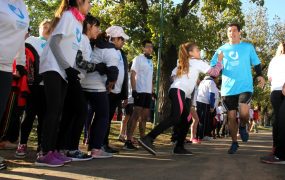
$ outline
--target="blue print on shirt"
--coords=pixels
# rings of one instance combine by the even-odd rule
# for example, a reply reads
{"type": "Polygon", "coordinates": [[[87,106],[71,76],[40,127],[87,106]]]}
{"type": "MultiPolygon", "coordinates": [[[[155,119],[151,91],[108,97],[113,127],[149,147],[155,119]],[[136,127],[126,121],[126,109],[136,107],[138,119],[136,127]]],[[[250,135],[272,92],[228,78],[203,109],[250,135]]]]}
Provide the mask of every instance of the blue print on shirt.
{"type": "Polygon", "coordinates": [[[21,19],[24,19],[25,17],[21,10],[20,9],[15,7],[14,5],[8,4],[10,10],[15,14],[21,19]]]}
{"type": "Polygon", "coordinates": [[[79,43],[80,42],[82,38],[82,34],[78,28],[76,28],[76,34],[77,42],[79,43]]]}

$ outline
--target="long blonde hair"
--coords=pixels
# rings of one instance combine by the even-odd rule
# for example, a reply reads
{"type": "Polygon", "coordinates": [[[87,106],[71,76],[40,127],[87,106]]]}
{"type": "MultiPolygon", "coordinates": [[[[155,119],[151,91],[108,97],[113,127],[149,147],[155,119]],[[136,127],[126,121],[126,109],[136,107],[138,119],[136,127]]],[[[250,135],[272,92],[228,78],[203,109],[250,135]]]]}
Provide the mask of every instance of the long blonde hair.
{"type": "Polygon", "coordinates": [[[178,59],[177,71],[176,76],[179,77],[183,75],[184,74],[188,74],[189,72],[189,57],[190,59],[189,51],[191,51],[195,48],[193,47],[197,47],[196,43],[190,42],[185,43],[181,44],[179,48],[178,59]]]}
{"type": "Polygon", "coordinates": [[[280,56],[281,54],[285,54],[285,43],[283,40],[279,45],[277,49],[275,57],[276,56],[280,56]]]}

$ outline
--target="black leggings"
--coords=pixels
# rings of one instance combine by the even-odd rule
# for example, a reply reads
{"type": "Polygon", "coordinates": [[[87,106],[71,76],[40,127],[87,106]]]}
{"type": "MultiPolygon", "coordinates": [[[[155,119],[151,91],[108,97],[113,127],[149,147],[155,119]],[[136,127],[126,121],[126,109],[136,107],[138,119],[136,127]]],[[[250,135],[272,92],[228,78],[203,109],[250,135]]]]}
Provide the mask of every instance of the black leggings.
{"type": "Polygon", "coordinates": [[[20,133],[20,144],[27,144],[28,138],[32,129],[34,121],[37,115],[38,126],[37,124],[38,147],[41,143],[42,118],[43,119],[46,104],[45,99],[44,86],[40,85],[30,85],[29,88],[31,92],[27,97],[27,102],[25,110],[26,114],[24,119],[22,123],[21,122],[20,133]]]}
{"type": "Polygon", "coordinates": [[[46,100],[46,112],[43,119],[42,138],[42,151],[45,153],[56,150],[56,145],[58,134],[60,123],[61,115],[62,111],[67,88],[67,83],[60,75],[60,74],[54,71],[48,71],[44,73],[43,72],[43,77],[45,90],[46,100]]]}
{"type": "Polygon", "coordinates": [[[85,92],[86,96],[86,98],[93,112],[95,112],[95,116],[93,120],[89,129],[89,145],[88,149],[90,150],[95,149],[101,149],[101,148],[103,144],[104,140],[107,130],[109,122],[109,104],[107,92],[85,92]]]}
{"type": "Polygon", "coordinates": [[[109,145],[109,137],[111,126],[111,122],[115,113],[116,108],[118,107],[121,102],[120,95],[120,94],[109,93],[108,95],[109,105],[109,118],[107,131],[105,136],[103,145],[109,145]]]}
{"type": "Polygon", "coordinates": [[[199,139],[203,139],[204,136],[210,136],[211,134],[211,129],[210,112],[210,106],[211,105],[200,102],[197,101],[197,113],[199,118],[199,122],[197,130],[197,136],[199,139]]]}
{"type": "Polygon", "coordinates": [[[282,159],[285,160],[285,112],[285,96],[283,95],[281,89],[280,91],[276,90],[271,93],[271,101],[273,108],[275,116],[275,118],[273,124],[273,145],[275,148],[275,154],[277,157],[282,159]]]}
{"type": "MultiPolygon", "coordinates": [[[[165,131],[167,129],[181,122],[181,116],[183,113],[183,111],[186,111],[185,100],[185,94],[182,90],[175,88],[171,88],[169,92],[169,96],[171,101],[171,112],[170,116],[166,119],[161,121],[147,136],[148,136],[154,139],[159,135],[165,131]]],[[[182,135],[178,135],[178,137],[182,137],[179,139],[177,139],[177,143],[181,145],[182,144],[184,144],[184,141],[186,136],[182,135]],[[183,137],[185,138],[183,139],[182,139],[183,137]]],[[[177,133],[181,133],[184,131],[180,131],[177,133]]]]}
{"type": "Polygon", "coordinates": [[[8,72],[0,71],[0,122],[2,118],[5,110],[6,109],[6,105],[9,97],[9,94],[11,90],[12,77],[12,73],[10,72],[8,72]]]}
{"type": "Polygon", "coordinates": [[[174,126],[173,129],[172,138],[171,136],[172,141],[177,141],[177,146],[183,146],[184,144],[184,140],[185,140],[190,127],[192,121],[189,119],[188,119],[190,112],[191,104],[191,100],[188,98],[186,98],[185,103],[185,107],[184,107],[182,115],[181,115],[179,123],[174,126]],[[180,141],[177,140],[181,139],[180,140],[180,141]]]}
{"type": "Polygon", "coordinates": [[[67,91],[65,100],[63,110],[60,126],[59,131],[57,144],[57,148],[61,150],[77,150],[79,145],[80,137],[83,129],[84,123],[87,117],[87,104],[85,96],[80,83],[79,81],[75,81],[77,82],[68,83],[67,91]]]}

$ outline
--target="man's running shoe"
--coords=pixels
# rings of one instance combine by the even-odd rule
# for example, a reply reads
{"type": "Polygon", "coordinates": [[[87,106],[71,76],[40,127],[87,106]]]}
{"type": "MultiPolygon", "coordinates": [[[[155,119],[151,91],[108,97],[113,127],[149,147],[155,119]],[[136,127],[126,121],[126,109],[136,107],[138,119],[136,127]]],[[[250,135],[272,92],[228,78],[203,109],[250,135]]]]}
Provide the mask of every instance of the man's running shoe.
{"type": "Polygon", "coordinates": [[[241,138],[243,142],[247,142],[249,138],[249,132],[248,134],[246,126],[244,127],[240,126],[239,129],[239,133],[241,138]]]}
{"type": "Polygon", "coordinates": [[[239,146],[237,142],[232,142],[232,144],[229,150],[228,149],[228,154],[235,154],[238,149],[239,146]]]}

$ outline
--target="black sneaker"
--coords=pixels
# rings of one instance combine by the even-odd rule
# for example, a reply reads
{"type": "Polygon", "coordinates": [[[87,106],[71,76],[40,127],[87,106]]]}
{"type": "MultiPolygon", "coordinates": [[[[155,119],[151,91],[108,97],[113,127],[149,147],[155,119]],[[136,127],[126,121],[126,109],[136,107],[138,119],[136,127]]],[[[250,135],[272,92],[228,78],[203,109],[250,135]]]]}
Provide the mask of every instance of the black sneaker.
{"type": "Polygon", "coordinates": [[[176,146],[173,151],[173,154],[176,155],[186,155],[189,156],[194,154],[192,152],[188,150],[183,147],[178,147],[176,146]]]}
{"type": "Polygon", "coordinates": [[[104,144],[103,149],[104,151],[108,153],[116,154],[120,152],[119,151],[110,147],[111,146],[105,145],[104,144]]]}
{"type": "Polygon", "coordinates": [[[274,155],[269,155],[271,156],[265,156],[260,158],[261,161],[265,163],[272,164],[285,164],[285,159],[280,159],[274,155]]]}
{"type": "MultiPolygon", "coordinates": [[[[3,161],[1,162],[0,163],[0,170],[8,169],[7,168],[7,166],[5,162],[3,161]]],[[[1,157],[0,156],[0,158],[1,158],[1,157]]]]}
{"type": "Polygon", "coordinates": [[[155,148],[153,144],[153,139],[151,137],[147,136],[144,137],[138,140],[139,144],[146,150],[153,155],[157,155],[156,154],[155,148]]]}
{"type": "Polygon", "coordinates": [[[74,150],[76,151],[68,151],[66,154],[66,156],[72,158],[72,161],[87,161],[92,159],[94,158],[90,155],[87,155],[89,154],[83,152],[79,150],[74,150]]]}
{"type": "Polygon", "coordinates": [[[136,150],[139,149],[135,146],[134,145],[131,140],[127,140],[124,145],[123,148],[125,150],[136,150]]]}

